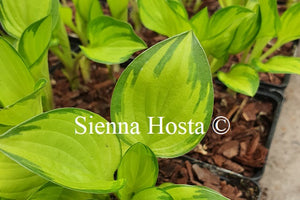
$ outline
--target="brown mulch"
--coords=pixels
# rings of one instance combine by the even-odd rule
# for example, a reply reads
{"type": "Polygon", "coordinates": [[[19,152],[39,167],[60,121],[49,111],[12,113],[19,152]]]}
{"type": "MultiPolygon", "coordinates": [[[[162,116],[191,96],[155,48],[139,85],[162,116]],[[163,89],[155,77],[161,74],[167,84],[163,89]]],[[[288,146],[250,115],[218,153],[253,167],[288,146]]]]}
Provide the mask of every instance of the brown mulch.
{"type": "Polygon", "coordinates": [[[215,84],[215,90],[214,118],[218,116],[226,116],[231,122],[231,128],[229,132],[223,135],[218,135],[210,128],[201,143],[192,151],[188,155],[192,156],[193,158],[211,163],[216,165],[242,174],[251,178],[260,169],[264,166],[268,150],[264,145],[266,142],[271,125],[274,106],[272,102],[259,100],[239,94],[232,94],[226,91],[225,87],[215,84]]]}
{"type": "Polygon", "coordinates": [[[177,184],[188,184],[192,185],[205,186],[213,189],[232,200],[236,200],[255,199],[254,194],[252,186],[248,185],[247,189],[245,190],[238,188],[236,184],[231,183],[225,180],[215,173],[207,168],[201,166],[197,164],[194,164],[187,160],[179,159],[159,159],[159,174],[158,178],[157,185],[167,182],[171,182],[177,184]]]}

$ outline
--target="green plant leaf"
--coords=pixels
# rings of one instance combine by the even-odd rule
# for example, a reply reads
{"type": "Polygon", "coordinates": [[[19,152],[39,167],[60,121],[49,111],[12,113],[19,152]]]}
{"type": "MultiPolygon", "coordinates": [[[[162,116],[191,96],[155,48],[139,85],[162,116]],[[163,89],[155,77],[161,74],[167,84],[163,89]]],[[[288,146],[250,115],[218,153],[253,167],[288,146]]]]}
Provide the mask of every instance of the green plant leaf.
{"type": "Polygon", "coordinates": [[[58,9],[59,1],[55,0],[44,0],[42,3],[38,0],[26,0],[28,1],[20,0],[16,0],[12,1],[2,0],[0,3],[0,20],[3,27],[10,35],[16,38],[20,38],[25,29],[34,22],[35,22],[51,14],[53,18],[53,29],[58,19],[58,9]]]}
{"type": "Polygon", "coordinates": [[[29,198],[26,200],[85,200],[92,199],[92,195],[87,193],[83,193],[70,190],[54,184],[52,183],[48,183],[41,188],[29,198]]]}
{"type": "Polygon", "coordinates": [[[236,54],[241,52],[254,43],[256,37],[260,29],[261,21],[259,9],[259,8],[258,4],[253,10],[254,10],[253,14],[250,16],[244,19],[242,23],[239,26],[230,45],[228,52],[230,54],[236,54]]]}
{"type": "Polygon", "coordinates": [[[175,0],[163,0],[165,1],[157,0],[138,0],[139,13],[141,18],[142,23],[149,29],[170,37],[175,35],[192,29],[187,17],[187,13],[185,15],[182,9],[182,6],[177,4],[183,4],[179,1],[175,0]]]}
{"type": "Polygon", "coordinates": [[[5,107],[13,104],[22,98],[30,94],[34,91],[34,87],[35,83],[32,76],[27,67],[19,55],[16,51],[7,41],[0,37],[0,47],[1,51],[0,58],[0,68],[1,74],[0,89],[1,87],[0,94],[0,107],[5,107]]]}
{"type": "Polygon", "coordinates": [[[0,148],[3,153],[33,172],[50,181],[72,189],[85,192],[100,193],[107,193],[116,191],[122,187],[125,182],[122,180],[114,181],[113,177],[115,171],[119,165],[121,153],[119,140],[116,135],[108,134],[102,135],[94,134],[90,134],[89,129],[85,135],[84,126],[88,129],[90,122],[95,124],[99,122],[106,123],[107,121],[101,117],[91,112],[84,110],[72,108],[63,108],[44,113],[16,126],[8,131],[0,137],[0,148]]]}
{"type": "Polygon", "coordinates": [[[193,148],[203,137],[209,126],[212,112],[213,100],[213,95],[211,75],[206,56],[195,35],[190,31],[173,37],[155,45],[136,58],[125,70],[118,81],[113,94],[111,108],[111,115],[112,121],[119,122],[138,122],[140,134],[119,134],[118,136],[127,143],[131,145],[140,142],[150,147],[155,154],[160,157],[173,157],[184,154],[193,148]],[[164,126],[171,121],[177,124],[190,121],[203,123],[203,134],[193,134],[197,129],[197,133],[201,132],[199,123],[197,127],[194,125],[190,131],[188,127],[185,131],[178,128],[176,132],[172,127],[168,130],[175,134],[168,134],[164,127],[162,131],[165,134],[159,134],[159,127],[154,127],[151,135],[149,117],[155,117],[151,119],[154,125],[160,122],[158,117],[165,117],[162,119],[164,126]]]}
{"type": "Polygon", "coordinates": [[[257,60],[256,61],[254,65],[256,66],[258,71],[262,72],[279,73],[298,74],[300,74],[300,58],[298,57],[291,57],[279,56],[275,56],[265,63],[263,63],[257,60]]]}
{"type": "Polygon", "coordinates": [[[237,92],[250,96],[254,96],[256,93],[258,89],[259,85],[259,77],[255,69],[254,70],[251,66],[244,64],[238,64],[234,66],[233,66],[229,73],[225,73],[221,71],[218,72],[218,79],[224,83],[227,87],[237,92]]]}
{"type": "Polygon", "coordinates": [[[21,37],[19,42],[18,51],[24,60],[28,67],[29,66],[30,66],[43,56],[47,51],[51,36],[51,32],[52,20],[50,16],[45,18],[44,18],[34,23],[27,28],[26,28],[21,37]]]}
{"type": "MultiPolygon", "coordinates": [[[[42,79],[36,83],[36,86],[34,92],[22,98],[18,101],[17,102],[2,109],[0,109],[0,125],[9,126],[14,126],[26,120],[43,112],[41,101],[41,90],[45,87],[46,83],[46,80],[42,79]]],[[[5,133],[0,131],[0,134],[5,133]]]]}
{"type": "Polygon", "coordinates": [[[275,0],[259,0],[260,9],[261,15],[261,23],[260,30],[258,34],[257,38],[270,38],[270,39],[277,36],[277,33],[280,26],[280,20],[277,8],[277,1],[275,0]]]}
{"type": "Polygon", "coordinates": [[[207,30],[209,22],[209,19],[208,10],[206,6],[205,8],[201,9],[198,13],[191,18],[191,23],[193,27],[193,29],[197,37],[200,42],[206,37],[207,30]]]}
{"type": "Polygon", "coordinates": [[[129,0],[118,0],[120,1],[112,0],[108,0],[107,2],[109,6],[112,16],[117,19],[124,21],[127,21],[128,15],[128,6],[129,0]]]}
{"type": "Polygon", "coordinates": [[[206,36],[201,43],[205,49],[206,53],[210,54],[217,58],[223,57],[228,54],[228,50],[232,42],[239,27],[244,20],[254,15],[252,11],[246,8],[238,6],[231,6],[220,10],[215,13],[210,19],[207,33],[205,34],[206,36]]]}
{"type": "Polygon", "coordinates": [[[278,41],[276,41],[282,45],[290,41],[295,40],[300,38],[300,20],[299,22],[300,16],[300,3],[298,3],[286,10],[281,17],[281,28],[279,29],[278,36],[278,41]]]}
{"type": "Polygon", "coordinates": [[[73,0],[74,4],[75,4],[76,10],[85,22],[87,22],[87,23],[96,18],[103,15],[102,9],[100,4],[98,0],[73,0]]]}
{"type": "Polygon", "coordinates": [[[157,180],[158,172],[158,164],[157,159],[153,152],[146,146],[140,143],[136,143],[128,149],[123,157],[120,165],[118,169],[118,179],[125,179],[126,183],[124,187],[118,191],[118,197],[123,200],[128,200],[132,199],[133,195],[140,190],[150,187],[154,186],[157,180]]]}
{"type": "Polygon", "coordinates": [[[173,200],[173,199],[168,193],[161,189],[156,187],[151,187],[153,188],[148,188],[140,191],[133,196],[132,200],[173,200]]]}
{"type": "Polygon", "coordinates": [[[73,21],[73,13],[72,8],[65,6],[60,6],[59,13],[60,11],[60,16],[64,24],[65,24],[74,31],[78,28],[75,27],[75,25],[73,21]]]}
{"type": "Polygon", "coordinates": [[[235,5],[241,5],[241,6],[246,4],[248,1],[249,0],[218,0],[219,3],[222,8],[235,5]]]}
{"type": "Polygon", "coordinates": [[[47,182],[46,180],[36,175],[31,172],[10,159],[2,153],[0,153],[0,196],[3,197],[10,199],[25,199],[40,188],[41,186],[47,182]]]}
{"type": "Polygon", "coordinates": [[[125,62],[134,52],[147,48],[146,44],[135,34],[132,28],[128,23],[122,22],[107,16],[102,16],[90,22],[88,29],[88,37],[90,41],[90,45],[87,47],[81,46],[83,53],[90,59],[97,62],[101,63],[112,64],[125,62]]]}
{"type": "Polygon", "coordinates": [[[166,192],[170,194],[174,200],[183,200],[187,199],[192,200],[230,200],[213,190],[206,187],[201,186],[181,185],[172,185],[163,188],[166,192]]]}

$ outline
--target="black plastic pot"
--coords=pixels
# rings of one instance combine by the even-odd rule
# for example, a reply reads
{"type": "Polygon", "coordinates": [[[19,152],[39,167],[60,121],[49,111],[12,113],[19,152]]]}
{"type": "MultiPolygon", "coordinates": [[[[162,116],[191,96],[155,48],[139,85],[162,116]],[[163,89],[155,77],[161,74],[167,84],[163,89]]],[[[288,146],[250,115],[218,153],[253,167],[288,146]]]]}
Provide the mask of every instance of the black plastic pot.
{"type": "Polygon", "coordinates": [[[280,85],[277,85],[268,83],[261,81],[260,83],[260,87],[261,89],[272,90],[270,91],[274,90],[278,90],[278,91],[283,93],[289,82],[290,78],[291,75],[289,74],[285,74],[283,81],[280,85]]]}
{"type": "Polygon", "coordinates": [[[229,185],[236,186],[239,190],[243,192],[244,197],[248,200],[259,200],[260,198],[261,191],[259,185],[254,181],[249,178],[243,176],[232,171],[217,167],[213,165],[191,158],[187,156],[183,156],[182,159],[187,160],[191,162],[191,164],[195,164],[199,165],[199,167],[208,169],[211,172],[216,175],[220,177],[221,180],[225,180],[229,185]]]}

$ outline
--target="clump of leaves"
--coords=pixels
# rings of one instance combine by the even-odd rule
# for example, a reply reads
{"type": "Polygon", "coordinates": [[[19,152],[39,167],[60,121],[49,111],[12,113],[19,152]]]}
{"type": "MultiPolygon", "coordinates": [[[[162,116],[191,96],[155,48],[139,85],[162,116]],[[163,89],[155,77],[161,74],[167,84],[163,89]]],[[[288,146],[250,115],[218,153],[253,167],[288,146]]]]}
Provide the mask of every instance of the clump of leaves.
{"type": "Polygon", "coordinates": [[[293,57],[276,56],[270,59],[269,58],[272,53],[283,45],[289,42],[300,38],[299,26],[300,2],[290,7],[280,18],[278,13],[276,0],[230,1],[219,1],[224,7],[219,10],[209,17],[207,8],[202,9],[190,19],[181,1],[168,0],[163,2],[156,0],[140,0],[138,2],[141,19],[144,25],[148,28],[169,37],[184,31],[193,30],[201,43],[208,57],[210,63],[213,76],[217,76],[224,84],[233,90],[250,96],[254,96],[259,86],[259,79],[258,72],[285,73],[291,73],[300,74],[300,59],[293,57]],[[230,55],[242,54],[242,58],[240,62],[232,65],[231,70],[226,74],[219,69],[226,64],[230,55]],[[275,38],[277,38],[276,42],[268,51],[262,52],[266,45],[275,38]]]}
{"type": "MultiPolygon", "coordinates": [[[[148,135],[146,128],[148,122],[145,116],[164,116],[167,122],[174,122],[194,120],[203,122],[205,131],[207,131],[212,114],[213,102],[212,80],[208,63],[203,50],[194,34],[190,31],[168,39],[150,48],[135,59],[124,72],[119,79],[114,92],[111,109],[111,114],[113,122],[128,122],[137,121],[140,125],[141,133],[136,135],[126,134],[95,134],[89,133],[78,135],[74,131],[79,128],[74,120],[79,116],[89,119],[87,125],[96,124],[100,122],[107,123],[105,119],[98,115],[89,111],[73,108],[66,108],[58,109],[39,114],[26,121],[20,120],[0,136],[1,163],[0,167],[3,173],[0,180],[10,180],[8,185],[1,185],[0,197],[16,199],[49,199],[53,200],[76,199],[80,200],[95,199],[109,199],[109,193],[113,193],[121,199],[171,199],[211,199],[222,200],[227,198],[205,187],[169,184],[164,184],[155,188],[158,171],[157,157],[173,157],[184,154],[194,147],[205,136],[201,134],[179,134],[178,130],[174,135],[158,134],[160,130],[154,130],[156,134],[148,135]],[[131,146],[122,157],[121,142],[131,146]],[[117,169],[117,177],[115,180],[114,174],[117,169]],[[18,184],[22,184],[22,188],[17,188],[18,184]],[[15,173],[7,173],[13,169],[15,173]]],[[[12,62],[2,58],[0,62],[12,62]]],[[[10,71],[12,77],[15,71],[10,71]]],[[[8,46],[11,52],[13,48],[8,46]]]]}

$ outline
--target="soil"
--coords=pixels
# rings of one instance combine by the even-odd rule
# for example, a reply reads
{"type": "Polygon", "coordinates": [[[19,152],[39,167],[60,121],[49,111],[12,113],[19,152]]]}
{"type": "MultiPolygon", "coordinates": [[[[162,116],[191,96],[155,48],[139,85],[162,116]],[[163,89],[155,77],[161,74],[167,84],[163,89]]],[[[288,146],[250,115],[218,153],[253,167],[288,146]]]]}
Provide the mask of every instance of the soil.
{"type": "Polygon", "coordinates": [[[269,131],[271,126],[274,107],[273,102],[259,100],[255,98],[251,98],[241,94],[237,94],[229,92],[223,85],[214,84],[215,98],[213,119],[218,116],[226,116],[231,122],[231,128],[228,133],[221,135],[214,133],[211,126],[205,137],[197,147],[188,154],[190,156],[198,160],[202,160],[244,175],[248,177],[254,176],[256,172],[264,166],[268,150],[264,145],[266,143],[269,131]]]}
{"type": "Polygon", "coordinates": [[[224,195],[232,200],[249,200],[256,199],[258,191],[257,186],[248,182],[246,188],[243,188],[241,182],[246,181],[239,178],[233,178],[226,180],[227,178],[221,175],[219,171],[201,164],[202,163],[197,163],[197,164],[183,158],[181,159],[159,159],[159,175],[157,185],[159,185],[166,182],[170,182],[178,184],[188,184],[192,185],[205,186],[213,189],[224,195]],[[241,179],[237,181],[236,179],[241,179]]]}

